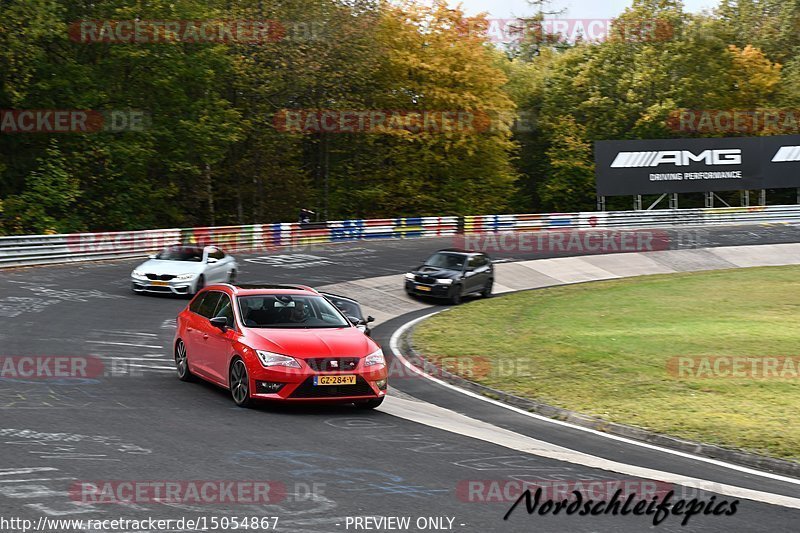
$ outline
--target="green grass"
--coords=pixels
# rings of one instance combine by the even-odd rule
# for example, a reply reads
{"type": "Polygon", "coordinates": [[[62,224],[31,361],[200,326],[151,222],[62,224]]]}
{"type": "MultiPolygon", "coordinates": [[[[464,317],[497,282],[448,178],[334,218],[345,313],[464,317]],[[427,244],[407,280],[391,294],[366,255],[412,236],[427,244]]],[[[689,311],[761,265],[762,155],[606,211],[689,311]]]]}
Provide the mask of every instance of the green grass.
{"type": "Polygon", "coordinates": [[[800,356],[800,267],[770,267],[687,274],[650,276],[525,292],[460,306],[422,323],[414,333],[414,345],[424,356],[482,384],[553,405],[674,436],[800,461],[800,379],[754,379],[748,378],[678,379],[667,371],[667,361],[673,356],[800,356]],[[473,363],[473,369],[459,362],[463,358],[473,363]]]}

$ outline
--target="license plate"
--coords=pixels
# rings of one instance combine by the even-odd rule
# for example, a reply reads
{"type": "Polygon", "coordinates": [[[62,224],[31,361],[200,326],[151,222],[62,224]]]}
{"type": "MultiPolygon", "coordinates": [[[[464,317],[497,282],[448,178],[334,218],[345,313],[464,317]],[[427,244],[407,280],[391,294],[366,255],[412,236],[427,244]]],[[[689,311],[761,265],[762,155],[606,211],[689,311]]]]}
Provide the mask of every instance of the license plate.
{"type": "Polygon", "coordinates": [[[416,288],[417,290],[424,291],[430,291],[432,290],[431,287],[421,285],[417,285],[416,288]]]}
{"type": "Polygon", "coordinates": [[[354,385],[356,384],[356,375],[337,375],[333,376],[314,376],[314,386],[354,385]]]}
{"type": "Polygon", "coordinates": [[[168,286],[169,284],[168,282],[164,281],[153,281],[152,280],[151,285],[156,286],[168,286]]]}

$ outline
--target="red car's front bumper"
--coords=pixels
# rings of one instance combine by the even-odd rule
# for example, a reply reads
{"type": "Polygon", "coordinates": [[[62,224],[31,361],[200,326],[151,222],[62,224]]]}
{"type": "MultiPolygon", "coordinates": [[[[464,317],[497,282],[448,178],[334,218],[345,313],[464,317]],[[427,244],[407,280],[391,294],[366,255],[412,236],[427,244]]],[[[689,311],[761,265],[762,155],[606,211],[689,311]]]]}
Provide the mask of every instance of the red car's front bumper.
{"type": "Polygon", "coordinates": [[[386,395],[388,371],[386,365],[376,365],[364,368],[362,359],[356,368],[351,370],[331,371],[316,371],[304,363],[301,369],[278,367],[265,368],[257,361],[248,363],[251,397],[258,399],[298,402],[353,402],[380,398],[386,395]],[[314,376],[355,376],[356,383],[352,385],[314,385],[314,376]]]}

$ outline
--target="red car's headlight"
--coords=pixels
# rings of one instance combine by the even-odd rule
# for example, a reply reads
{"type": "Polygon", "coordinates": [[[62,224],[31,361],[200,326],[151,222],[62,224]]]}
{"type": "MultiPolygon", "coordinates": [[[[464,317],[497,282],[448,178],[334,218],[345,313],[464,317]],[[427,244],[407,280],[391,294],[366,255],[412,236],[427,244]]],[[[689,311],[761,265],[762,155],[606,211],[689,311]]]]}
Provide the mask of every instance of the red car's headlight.
{"type": "Polygon", "coordinates": [[[278,354],[266,351],[256,351],[259,359],[264,367],[271,367],[278,366],[301,369],[300,363],[295,359],[291,357],[278,354]]]}
{"type": "Polygon", "coordinates": [[[370,354],[366,357],[364,362],[364,366],[367,367],[378,365],[386,365],[384,355],[381,349],[378,350],[370,354]]]}

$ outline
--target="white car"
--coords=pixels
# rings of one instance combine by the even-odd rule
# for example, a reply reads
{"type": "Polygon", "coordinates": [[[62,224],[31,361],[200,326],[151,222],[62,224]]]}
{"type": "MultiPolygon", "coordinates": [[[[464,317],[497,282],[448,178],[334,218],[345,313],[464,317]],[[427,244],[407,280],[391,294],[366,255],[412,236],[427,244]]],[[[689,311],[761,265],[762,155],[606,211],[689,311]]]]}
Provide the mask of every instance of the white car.
{"type": "Polygon", "coordinates": [[[235,259],[218,248],[212,246],[202,247],[181,245],[169,247],[158,254],[150,256],[149,260],[138,266],[131,274],[132,290],[136,292],[170,293],[180,295],[194,295],[205,286],[216,283],[235,283],[237,268],[235,259]]]}

